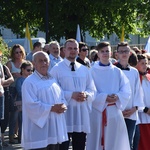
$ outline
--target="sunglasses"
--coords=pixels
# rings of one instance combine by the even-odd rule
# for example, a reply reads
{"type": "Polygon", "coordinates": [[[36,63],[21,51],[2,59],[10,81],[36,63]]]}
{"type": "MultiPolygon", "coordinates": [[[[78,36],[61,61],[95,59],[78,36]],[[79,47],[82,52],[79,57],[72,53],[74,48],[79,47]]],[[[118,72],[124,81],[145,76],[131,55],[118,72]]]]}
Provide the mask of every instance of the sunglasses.
{"type": "Polygon", "coordinates": [[[83,51],[85,51],[83,52],[90,50],[87,48],[82,48],[84,49],[80,49],[83,51]]]}
{"type": "Polygon", "coordinates": [[[33,70],[31,69],[26,69],[27,72],[33,72],[33,70]]]}
{"type": "Polygon", "coordinates": [[[15,52],[15,54],[20,54],[18,53],[22,54],[22,51],[18,51],[20,52],[15,52]]]}

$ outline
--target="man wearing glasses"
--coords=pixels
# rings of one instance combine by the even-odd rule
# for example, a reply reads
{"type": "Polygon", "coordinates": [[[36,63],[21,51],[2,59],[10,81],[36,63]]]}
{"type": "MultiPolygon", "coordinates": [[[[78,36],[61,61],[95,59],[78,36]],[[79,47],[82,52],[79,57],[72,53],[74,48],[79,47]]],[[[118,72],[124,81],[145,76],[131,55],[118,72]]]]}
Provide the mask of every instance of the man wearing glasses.
{"type": "Polygon", "coordinates": [[[85,66],[89,67],[90,68],[91,67],[90,62],[91,61],[87,58],[89,49],[88,48],[86,44],[82,42],[79,42],[79,57],[77,57],[76,61],[85,66]]]}
{"type": "Polygon", "coordinates": [[[127,42],[121,42],[123,43],[119,43],[117,47],[117,50],[119,62],[118,61],[115,65],[123,71],[126,76],[129,80],[131,89],[131,96],[128,103],[123,112],[123,114],[127,128],[129,139],[131,149],[132,149],[133,143],[133,137],[135,132],[136,122],[138,118],[138,111],[140,107],[143,107],[143,95],[140,82],[139,74],[137,70],[129,65],[128,61],[130,56],[130,51],[131,51],[130,47],[127,42]]]}

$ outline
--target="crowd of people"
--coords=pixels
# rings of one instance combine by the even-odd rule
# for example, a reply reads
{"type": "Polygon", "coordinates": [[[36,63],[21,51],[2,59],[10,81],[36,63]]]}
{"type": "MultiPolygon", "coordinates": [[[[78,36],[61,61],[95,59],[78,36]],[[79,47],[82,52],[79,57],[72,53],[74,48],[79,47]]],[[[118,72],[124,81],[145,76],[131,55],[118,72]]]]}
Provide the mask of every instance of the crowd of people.
{"type": "MultiPolygon", "coordinates": [[[[52,41],[44,46],[39,42],[34,43],[32,51],[26,55],[25,50],[21,45],[17,44],[13,46],[10,52],[10,57],[8,62],[4,65],[0,62],[0,108],[1,146],[9,146],[5,141],[4,134],[7,127],[9,124],[9,144],[21,143],[24,150],[68,150],[71,143],[73,150],[150,150],[150,145],[149,141],[150,133],[150,104],[149,100],[150,84],[150,55],[145,50],[141,50],[136,47],[131,48],[127,42],[118,43],[116,50],[111,51],[111,46],[109,42],[101,42],[91,50],[85,42],[78,42],[74,39],[68,39],[61,48],[57,41],[52,41]]],[[[2,62],[2,54],[0,51],[0,61],[2,62]]]]}

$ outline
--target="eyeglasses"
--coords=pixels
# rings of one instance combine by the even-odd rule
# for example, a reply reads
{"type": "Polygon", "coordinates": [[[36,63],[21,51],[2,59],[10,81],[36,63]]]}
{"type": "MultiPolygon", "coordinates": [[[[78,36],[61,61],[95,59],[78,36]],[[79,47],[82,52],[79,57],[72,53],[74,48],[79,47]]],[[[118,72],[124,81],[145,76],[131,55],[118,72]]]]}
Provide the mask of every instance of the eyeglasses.
{"type": "Polygon", "coordinates": [[[22,54],[22,51],[17,52],[16,50],[15,54],[20,54],[18,53],[22,54]]]}
{"type": "Polygon", "coordinates": [[[118,51],[119,54],[124,54],[122,53],[128,54],[129,52],[129,50],[126,50],[122,51],[118,51]]]}
{"type": "Polygon", "coordinates": [[[33,70],[31,69],[26,69],[28,73],[29,72],[33,72],[33,70]]]}
{"type": "Polygon", "coordinates": [[[84,49],[80,49],[83,51],[85,51],[83,52],[90,50],[87,48],[82,48],[84,49]]]}

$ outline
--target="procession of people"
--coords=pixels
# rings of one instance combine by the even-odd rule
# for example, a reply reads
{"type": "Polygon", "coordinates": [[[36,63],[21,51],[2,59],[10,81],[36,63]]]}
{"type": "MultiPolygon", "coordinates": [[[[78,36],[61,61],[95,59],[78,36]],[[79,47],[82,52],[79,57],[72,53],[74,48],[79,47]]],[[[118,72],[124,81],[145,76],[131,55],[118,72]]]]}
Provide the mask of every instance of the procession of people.
{"type": "MultiPolygon", "coordinates": [[[[21,143],[22,148],[26,150],[69,150],[69,146],[72,145],[72,150],[150,150],[150,144],[149,140],[150,134],[150,98],[149,94],[150,90],[150,55],[144,51],[137,48],[131,48],[127,42],[118,43],[113,58],[113,51],[109,42],[100,42],[97,46],[92,49],[84,42],[78,42],[74,39],[67,39],[61,48],[57,41],[52,41],[44,46],[39,42],[34,43],[32,51],[26,55],[25,50],[21,45],[16,44],[11,48],[9,61],[5,65],[0,62],[0,106],[1,128],[1,147],[6,147],[12,144],[21,143]],[[8,125],[9,129],[9,144],[5,140],[4,133],[8,125]],[[17,137],[18,141],[15,140],[17,137]]],[[[3,53],[0,53],[0,58],[2,58],[3,53]]]]}

